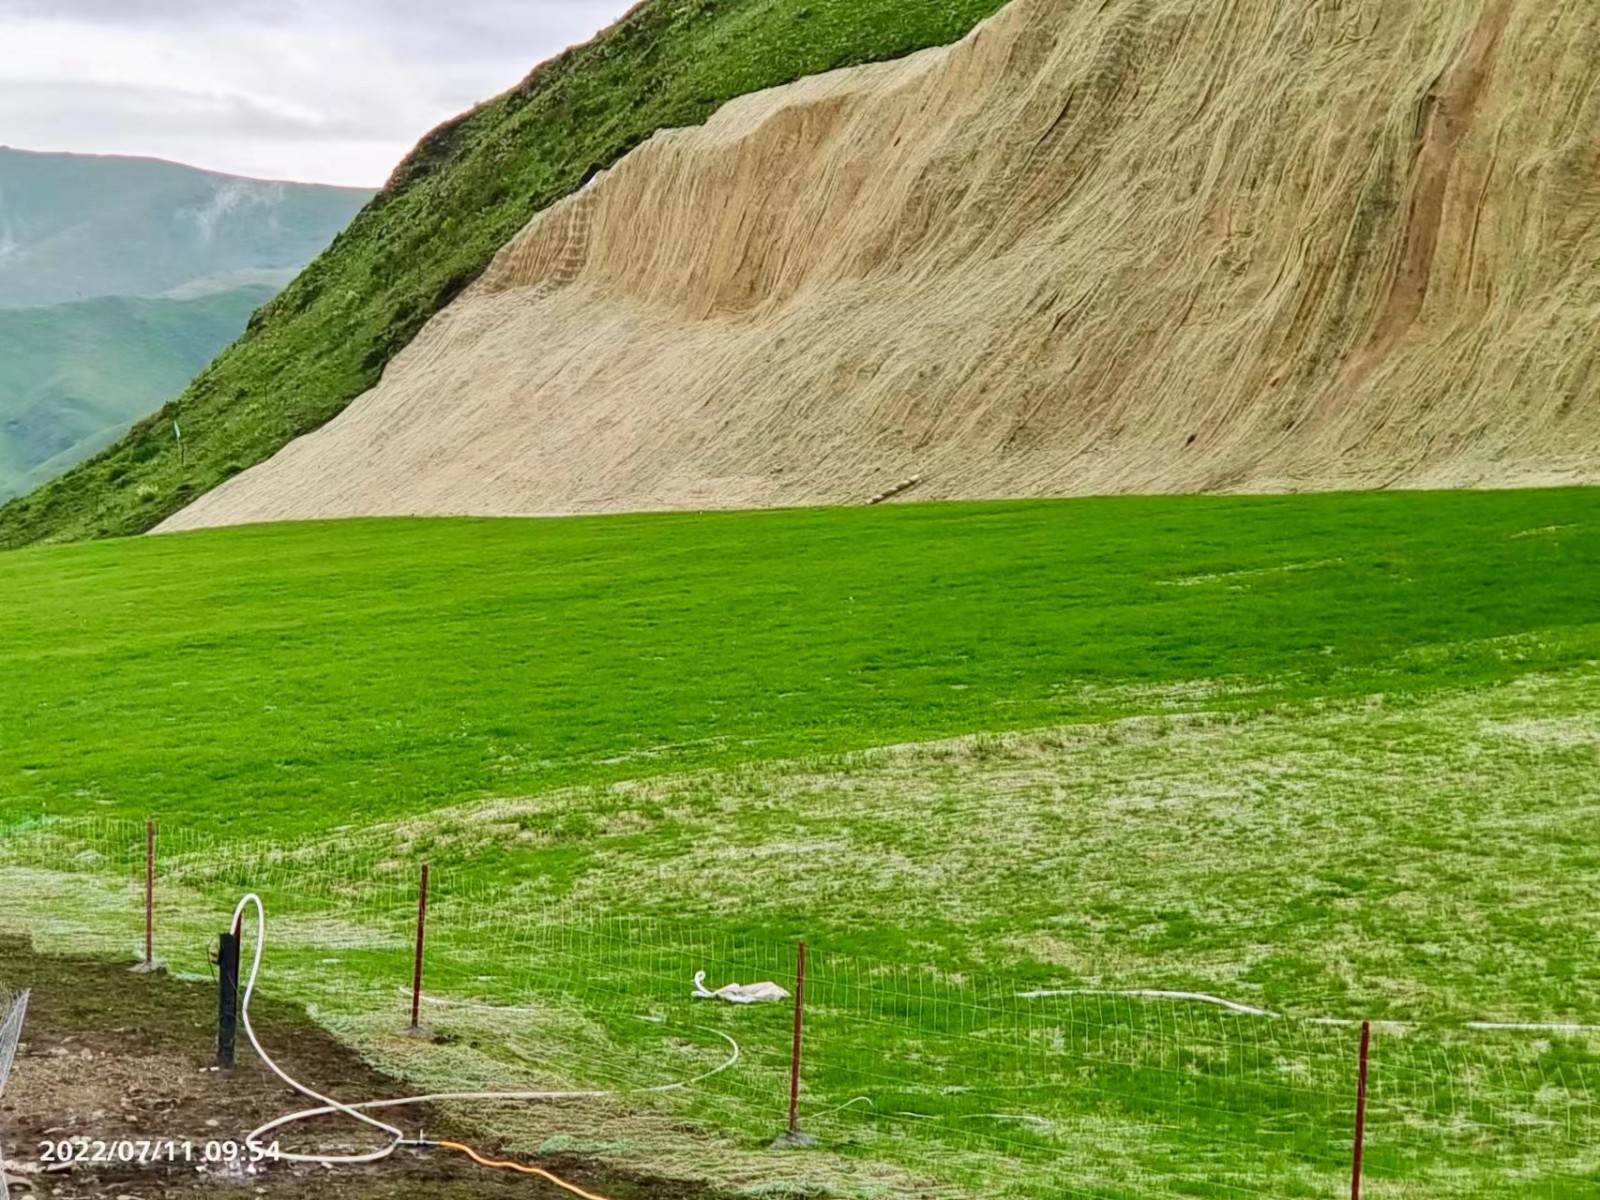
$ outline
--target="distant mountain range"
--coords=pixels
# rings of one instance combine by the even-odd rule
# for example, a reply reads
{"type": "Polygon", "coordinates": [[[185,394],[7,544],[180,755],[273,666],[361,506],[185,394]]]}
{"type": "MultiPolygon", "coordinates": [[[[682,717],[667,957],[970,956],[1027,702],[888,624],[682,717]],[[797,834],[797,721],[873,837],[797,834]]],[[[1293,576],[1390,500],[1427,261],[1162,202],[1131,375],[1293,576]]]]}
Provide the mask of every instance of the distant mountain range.
{"type": "Polygon", "coordinates": [[[39,153],[0,148],[0,499],[47,480],[114,441],[128,425],[178,395],[197,372],[244,330],[248,318],[330,243],[370,198],[370,191],[237,178],[156,160],[39,153]]]}
{"type": "Polygon", "coordinates": [[[195,375],[243,329],[252,312],[275,294],[275,287],[258,283],[188,299],[105,297],[63,305],[23,309],[0,309],[0,496],[26,492],[115,441],[133,421],[181,392],[195,375]]]}
{"type": "Polygon", "coordinates": [[[0,308],[50,305],[105,296],[159,297],[180,289],[222,290],[237,283],[286,282],[325,247],[371,197],[371,191],[241,179],[156,160],[36,153],[0,148],[0,308]]]}

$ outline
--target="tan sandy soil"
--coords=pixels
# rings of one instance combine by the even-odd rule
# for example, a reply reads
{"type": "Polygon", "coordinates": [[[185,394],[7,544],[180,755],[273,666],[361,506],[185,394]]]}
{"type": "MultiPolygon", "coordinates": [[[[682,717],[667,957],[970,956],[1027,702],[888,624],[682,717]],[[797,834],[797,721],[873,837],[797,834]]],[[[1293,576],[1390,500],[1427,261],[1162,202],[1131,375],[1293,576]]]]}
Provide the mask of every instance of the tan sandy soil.
{"type": "Polygon", "coordinates": [[[862,502],[914,475],[913,499],[1112,493],[1551,484],[1600,478],[1600,8],[1535,0],[1107,0],[1017,0],[959,44],[887,64],[840,71],[732,102],[702,128],[661,133],[577,194],[540,215],[343,416],[178,513],[162,529],[292,518],[414,513],[512,514],[862,502]]]}

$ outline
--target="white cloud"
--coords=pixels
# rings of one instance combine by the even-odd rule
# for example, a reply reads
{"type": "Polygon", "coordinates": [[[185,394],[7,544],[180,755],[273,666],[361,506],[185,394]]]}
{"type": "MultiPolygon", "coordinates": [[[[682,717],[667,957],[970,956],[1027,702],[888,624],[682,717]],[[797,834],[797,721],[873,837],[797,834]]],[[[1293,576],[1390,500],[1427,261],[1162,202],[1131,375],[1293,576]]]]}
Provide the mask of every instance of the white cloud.
{"type": "Polygon", "coordinates": [[[212,0],[0,0],[0,111],[5,113],[0,140],[26,149],[149,155],[246,175],[376,186],[428,128],[512,86],[536,64],[609,24],[630,7],[631,0],[212,0]]]}

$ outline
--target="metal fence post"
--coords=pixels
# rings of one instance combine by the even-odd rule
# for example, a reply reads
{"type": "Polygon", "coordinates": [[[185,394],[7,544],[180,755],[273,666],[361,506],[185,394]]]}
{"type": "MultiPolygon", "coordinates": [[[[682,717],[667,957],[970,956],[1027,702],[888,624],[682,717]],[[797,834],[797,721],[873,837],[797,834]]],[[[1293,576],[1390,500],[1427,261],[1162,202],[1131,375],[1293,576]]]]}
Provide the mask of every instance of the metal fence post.
{"type": "Polygon", "coordinates": [[[154,820],[148,820],[146,831],[145,911],[145,931],[144,964],[147,969],[154,966],[153,942],[154,869],[156,829],[154,820]]]}
{"type": "Polygon", "coordinates": [[[1353,1151],[1352,1200],[1360,1200],[1362,1180],[1371,1034],[1371,1023],[1364,1020],[1361,1029],[1356,1119],[1353,1151]]]}
{"type": "Polygon", "coordinates": [[[422,863],[418,905],[410,1030],[414,1034],[420,1033],[420,1005],[422,992],[426,921],[429,885],[429,863],[422,863]]]}
{"type": "Polygon", "coordinates": [[[799,1134],[799,1117],[798,1112],[802,1055],[806,958],[807,950],[806,945],[803,941],[798,944],[797,959],[797,975],[793,1038],[789,1124],[789,1134],[793,1136],[799,1134]]]}
{"type": "Polygon", "coordinates": [[[797,954],[796,981],[788,1128],[774,1143],[774,1147],[795,1147],[816,1145],[816,1139],[801,1132],[799,1126],[799,1098],[802,1063],[807,947],[804,941],[798,944],[797,954]]]}
{"type": "Polygon", "coordinates": [[[218,960],[219,976],[218,1013],[218,1040],[217,1063],[223,1070],[230,1070],[234,1067],[235,1053],[240,945],[238,937],[232,930],[220,935],[218,960]]]}

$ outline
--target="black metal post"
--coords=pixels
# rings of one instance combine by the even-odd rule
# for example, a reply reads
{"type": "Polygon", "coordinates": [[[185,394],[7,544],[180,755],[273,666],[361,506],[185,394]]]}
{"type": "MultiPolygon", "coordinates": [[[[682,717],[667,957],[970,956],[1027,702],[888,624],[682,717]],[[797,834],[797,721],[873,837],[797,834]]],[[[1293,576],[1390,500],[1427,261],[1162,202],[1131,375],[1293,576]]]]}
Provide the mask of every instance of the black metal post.
{"type": "Polygon", "coordinates": [[[410,1031],[414,1034],[420,1033],[420,1004],[422,991],[426,920],[429,885],[429,863],[423,863],[421,869],[416,935],[410,1031]]]}
{"type": "Polygon", "coordinates": [[[218,1043],[217,1060],[219,1068],[227,1070],[233,1069],[235,1058],[239,965],[240,954],[238,937],[231,931],[221,935],[218,960],[219,970],[218,1043]]]}

